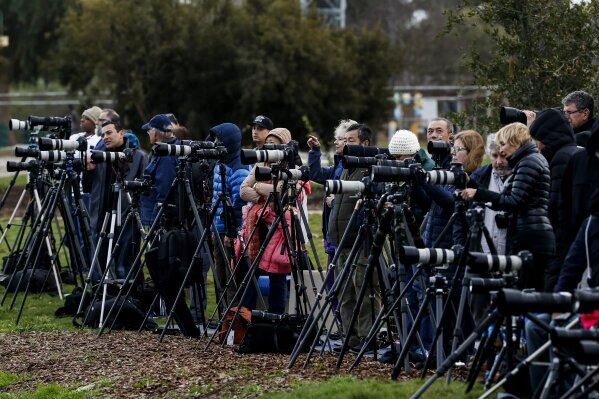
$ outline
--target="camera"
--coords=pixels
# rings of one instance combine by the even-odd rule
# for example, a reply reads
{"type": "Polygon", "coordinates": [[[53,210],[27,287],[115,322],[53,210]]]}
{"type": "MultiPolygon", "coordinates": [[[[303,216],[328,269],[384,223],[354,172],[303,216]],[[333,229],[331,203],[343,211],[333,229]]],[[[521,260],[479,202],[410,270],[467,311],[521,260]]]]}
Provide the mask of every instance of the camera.
{"type": "Polygon", "coordinates": [[[451,163],[451,170],[434,170],[427,172],[427,182],[430,184],[439,184],[443,185],[447,184],[456,186],[458,188],[465,188],[467,181],[467,174],[464,169],[462,164],[458,162],[451,163]]]}
{"type": "Polygon", "coordinates": [[[28,171],[31,172],[36,171],[39,167],[39,162],[35,160],[32,160],[28,162],[21,162],[7,161],[6,167],[8,172],[28,171]]]}
{"type": "Polygon", "coordinates": [[[76,140],[66,140],[46,138],[38,138],[38,146],[40,150],[53,150],[76,151],[87,151],[87,141],[82,136],[76,140]]]}
{"type": "Polygon", "coordinates": [[[282,161],[285,161],[289,163],[294,163],[298,152],[299,146],[297,141],[292,140],[287,144],[273,145],[275,144],[267,144],[262,148],[276,148],[274,149],[250,150],[241,150],[240,158],[242,164],[248,165],[260,162],[265,163],[274,163],[282,161]]]}
{"type": "Polygon", "coordinates": [[[269,168],[267,167],[256,167],[255,173],[255,177],[256,181],[269,181],[274,179],[286,181],[308,181],[310,180],[308,167],[304,166],[298,169],[289,169],[278,167],[269,168]]]}
{"type": "Polygon", "coordinates": [[[152,180],[149,175],[144,175],[141,179],[135,178],[137,179],[127,181],[123,181],[123,188],[127,191],[138,191],[142,193],[147,193],[153,186],[152,180]]]}
{"type": "Polygon", "coordinates": [[[366,157],[374,157],[378,155],[383,155],[387,157],[391,156],[388,148],[384,148],[372,147],[370,146],[366,147],[359,145],[346,144],[343,149],[343,156],[366,157]]]}
{"type": "Polygon", "coordinates": [[[502,125],[507,125],[511,123],[519,122],[527,125],[527,119],[526,115],[523,111],[516,108],[508,107],[500,107],[500,121],[502,125]]]}
{"type": "Polygon", "coordinates": [[[427,145],[427,150],[429,154],[434,155],[446,155],[450,154],[452,149],[452,145],[451,144],[444,141],[429,141],[427,145]]]}
{"type": "Polygon", "coordinates": [[[532,262],[532,254],[528,251],[521,251],[516,255],[495,255],[477,252],[470,252],[468,255],[468,263],[473,273],[502,272],[502,273],[517,272],[532,262]]]}
{"type": "Polygon", "coordinates": [[[212,142],[188,141],[184,141],[190,144],[175,144],[157,143],[152,148],[152,153],[157,156],[186,156],[197,159],[207,159],[226,160],[228,155],[226,147],[222,146],[217,146],[212,142]]]}
{"type": "Polygon", "coordinates": [[[288,319],[289,315],[285,314],[279,314],[271,313],[261,310],[251,310],[251,319],[252,323],[280,324],[288,319]]]}
{"type": "Polygon", "coordinates": [[[70,130],[71,121],[70,117],[49,117],[29,116],[27,121],[23,121],[16,119],[11,119],[9,122],[9,130],[33,130],[34,127],[39,126],[43,128],[56,127],[60,127],[65,128],[70,130]]]}
{"type": "Polygon", "coordinates": [[[20,157],[32,157],[36,158],[39,156],[39,152],[40,152],[37,148],[25,147],[21,147],[17,146],[16,148],[15,146],[15,156],[20,157]]]}
{"type": "Polygon", "coordinates": [[[343,169],[364,168],[368,168],[373,165],[377,164],[380,158],[374,157],[364,157],[348,156],[344,156],[341,160],[342,165],[343,169]]]}
{"type": "Polygon", "coordinates": [[[122,152],[115,152],[96,150],[90,150],[91,154],[90,157],[93,163],[99,163],[108,162],[110,163],[122,161],[123,162],[132,162],[133,158],[133,149],[126,149],[122,152]]]}
{"type": "Polygon", "coordinates": [[[506,288],[499,291],[497,298],[497,305],[500,312],[505,315],[520,315],[529,312],[549,313],[560,312],[572,312],[573,299],[571,293],[550,293],[524,292],[519,290],[506,288]]]}
{"type": "Polygon", "coordinates": [[[417,263],[428,264],[442,264],[447,263],[451,264],[457,262],[462,250],[462,246],[454,246],[451,250],[438,248],[418,248],[410,246],[399,246],[399,257],[403,264],[409,264],[417,263]]]}
{"type": "Polygon", "coordinates": [[[492,292],[496,292],[506,287],[508,284],[506,280],[502,278],[486,278],[472,277],[470,281],[469,289],[471,293],[476,294],[482,294],[492,292]]]}
{"type": "Polygon", "coordinates": [[[372,166],[370,177],[373,182],[417,182],[421,183],[425,181],[427,176],[427,173],[420,164],[412,164],[408,167],[400,166],[372,166]]]}
{"type": "Polygon", "coordinates": [[[68,159],[69,155],[67,152],[63,151],[54,150],[52,151],[39,151],[38,158],[38,159],[42,161],[53,162],[57,162],[68,159]]]}

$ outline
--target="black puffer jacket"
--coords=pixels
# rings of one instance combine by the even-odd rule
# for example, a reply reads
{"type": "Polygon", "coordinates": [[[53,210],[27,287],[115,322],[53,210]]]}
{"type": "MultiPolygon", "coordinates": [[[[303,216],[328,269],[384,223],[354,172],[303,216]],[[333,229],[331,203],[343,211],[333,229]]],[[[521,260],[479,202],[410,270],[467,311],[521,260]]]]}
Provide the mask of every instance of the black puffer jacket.
{"type": "Polygon", "coordinates": [[[546,158],[549,165],[551,180],[550,191],[549,214],[549,218],[554,230],[557,230],[558,224],[558,220],[560,188],[562,177],[565,169],[572,155],[581,149],[576,144],[574,134],[571,126],[564,116],[562,112],[552,108],[550,108],[539,113],[530,128],[530,133],[533,138],[541,142],[544,146],[540,153],[546,158]]]}
{"type": "Polygon", "coordinates": [[[558,252],[558,257],[563,258],[575,236],[582,222],[590,213],[590,196],[596,187],[599,187],[599,126],[598,124],[589,139],[585,150],[579,152],[572,156],[564,172],[561,186],[560,219],[560,224],[564,233],[558,237],[558,251],[560,247],[565,248],[565,253],[558,252]]]}
{"type": "Polygon", "coordinates": [[[491,202],[493,209],[506,211],[512,214],[511,222],[508,228],[508,253],[515,253],[522,250],[528,250],[535,254],[550,256],[554,254],[555,246],[553,231],[548,216],[550,177],[549,169],[546,159],[539,153],[536,145],[532,142],[524,145],[517,150],[508,158],[508,162],[513,171],[512,177],[502,193],[496,193],[483,188],[478,188],[474,200],[482,202],[491,202]]]}

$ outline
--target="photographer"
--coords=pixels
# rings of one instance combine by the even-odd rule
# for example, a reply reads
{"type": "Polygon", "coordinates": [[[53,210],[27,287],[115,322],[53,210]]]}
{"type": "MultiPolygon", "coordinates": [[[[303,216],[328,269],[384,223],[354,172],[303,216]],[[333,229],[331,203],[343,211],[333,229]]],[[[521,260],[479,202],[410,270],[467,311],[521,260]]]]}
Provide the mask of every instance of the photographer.
{"type": "Polygon", "coordinates": [[[522,288],[535,288],[542,292],[544,285],[544,273],[547,263],[554,254],[555,245],[553,232],[548,216],[550,177],[549,169],[546,159],[538,152],[538,148],[531,140],[528,129],[523,123],[511,123],[499,130],[495,139],[500,147],[500,151],[508,158],[508,164],[513,170],[513,176],[500,194],[480,187],[476,189],[468,188],[462,191],[461,195],[464,199],[492,203],[492,209],[509,211],[511,215],[508,230],[508,248],[507,253],[516,253],[523,250],[529,250],[533,255],[533,263],[532,270],[521,270],[519,283],[522,288]]]}
{"type": "MultiPolygon", "coordinates": [[[[559,237],[564,234],[558,222],[559,218],[560,188],[564,172],[571,157],[581,149],[577,147],[572,129],[563,113],[555,109],[549,108],[538,113],[530,128],[530,134],[549,164],[551,180],[548,216],[556,236],[556,243],[562,242],[559,237]]],[[[562,248],[558,244],[556,251],[558,255],[547,268],[545,286],[546,290],[551,291],[556,283],[563,260],[568,248],[562,248]]]]}
{"type": "MultiPolygon", "coordinates": [[[[90,219],[91,227],[97,238],[101,231],[105,215],[111,212],[117,199],[112,191],[112,185],[119,180],[133,180],[137,178],[141,178],[147,162],[146,157],[139,151],[134,150],[129,142],[124,136],[124,130],[118,121],[106,121],[102,127],[102,143],[107,152],[121,152],[130,147],[133,152],[131,162],[106,162],[95,164],[89,160],[87,165],[87,169],[93,182],[91,190],[90,219]]],[[[117,278],[124,278],[132,264],[135,249],[131,246],[133,229],[130,225],[124,226],[125,230],[116,262],[116,272],[117,278]]],[[[121,216],[123,221],[128,208],[125,195],[120,192],[116,194],[121,196],[122,205],[121,216]]],[[[106,250],[101,250],[100,254],[104,257],[109,256],[106,250]]],[[[105,264],[105,259],[100,262],[101,266],[105,264]]]]}
{"type": "MultiPolygon", "coordinates": [[[[345,135],[348,127],[356,124],[356,121],[349,120],[341,120],[335,129],[334,136],[335,149],[334,164],[328,167],[321,167],[321,162],[322,154],[320,148],[320,144],[317,138],[313,136],[310,137],[307,143],[310,148],[308,155],[308,164],[310,172],[310,179],[315,182],[324,185],[327,179],[335,180],[339,178],[343,170],[341,161],[345,142],[345,135]]],[[[322,229],[324,244],[324,249],[328,256],[328,264],[330,264],[335,252],[335,247],[329,238],[328,233],[329,228],[328,223],[335,195],[331,194],[323,198],[322,223],[322,229]]]]}
{"type": "MultiPolygon", "coordinates": [[[[243,200],[251,202],[250,206],[245,208],[242,234],[245,244],[248,248],[246,254],[251,264],[258,255],[261,244],[265,239],[269,228],[276,216],[272,201],[267,208],[261,220],[257,219],[271,191],[281,192],[284,183],[280,180],[275,188],[271,182],[256,182],[255,174],[257,166],[271,166],[266,163],[257,163],[241,185],[240,190],[240,195],[243,200]],[[248,240],[253,227],[257,225],[257,230],[252,239],[248,240]]],[[[282,250],[283,242],[282,224],[277,229],[267,245],[258,267],[262,272],[268,275],[269,279],[268,313],[284,314],[288,295],[286,276],[292,271],[286,251],[282,250]]],[[[291,133],[286,128],[275,128],[270,131],[265,140],[265,144],[288,144],[291,140],[291,133]]],[[[252,285],[247,289],[251,297],[246,298],[243,305],[251,309],[255,308],[255,293],[252,285]]],[[[285,216],[288,223],[290,222],[289,215],[286,211],[285,216]]],[[[241,248],[237,247],[236,254],[241,252],[241,248]]]]}
{"type": "MultiPolygon", "coordinates": [[[[454,131],[452,122],[445,118],[433,118],[427,128],[427,141],[442,141],[446,143],[452,143],[454,140],[454,131]]],[[[452,157],[450,153],[441,155],[437,161],[437,166],[443,169],[449,169],[452,157]]]]}
{"type": "MultiPolygon", "coordinates": [[[[222,257],[221,251],[215,245],[213,250],[215,266],[220,287],[224,288],[228,280],[226,268],[230,267],[230,260],[234,258],[233,242],[237,237],[237,231],[242,227],[242,209],[245,204],[244,200],[240,197],[240,187],[249,174],[249,167],[240,162],[241,138],[241,130],[233,123],[223,123],[211,128],[210,133],[214,138],[222,143],[227,149],[227,159],[225,165],[225,183],[222,179],[219,166],[214,168],[213,181],[213,193],[212,200],[214,204],[223,190],[223,184],[225,184],[226,191],[230,197],[232,207],[231,211],[233,219],[229,219],[229,225],[225,226],[223,211],[223,206],[221,202],[215,215],[214,224],[216,228],[215,234],[219,234],[225,248],[226,258],[222,257]]],[[[234,283],[227,288],[227,299],[230,304],[235,292],[234,283]]]]}
{"type": "MultiPolygon", "coordinates": [[[[158,156],[152,155],[144,171],[144,175],[149,175],[153,183],[152,189],[148,193],[141,196],[141,221],[144,226],[150,226],[156,217],[158,204],[164,203],[168,192],[176,175],[177,157],[173,156],[158,156]]],[[[172,130],[173,126],[169,118],[163,114],[159,114],[152,117],[149,122],[143,125],[141,129],[146,130],[152,145],[159,143],[176,144],[180,143],[178,139],[173,136],[172,130]]]]}
{"type": "MultiPolygon", "coordinates": [[[[361,222],[357,222],[355,226],[347,226],[358,200],[355,195],[337,193],[329,221],[329,237],[339,252],[337,263],[337,271],[341,275],[343,266],[346,262],[356,239],[361,222]],[[342,237],[347,228],[347,237],[343,247],[339,246],[342,237]]],[[[365,280],[365,272],[368,263],[367,259],[370,248],[370,243],[362,243],[362,249],[355,261],[356,267],[355,271],[348,280],[344,295],[340,300],[340,312],[342,324],[344,328],[348,326],[352,317],[360,289],[365,280]]],[[[349,347],[354,350],[359,350],[372,325],[373,320],[380,308],[380,291],[377,274],[374,273],[371,283],[374,291],[374,295],[364,300],[359,311],[358,319],[353,331],[344,331],[349,337],[349,347]]],[[[345,144],[358,144],[368,148],[372,139],[372,131],[367,125],[355,124],[348,128],[345,137],[345,144]]],[[[347,181],[360,181],[364,174],[365,169],[357,168],[353,169],[345,169],[340,176],[340,180],[347,181]]]]}

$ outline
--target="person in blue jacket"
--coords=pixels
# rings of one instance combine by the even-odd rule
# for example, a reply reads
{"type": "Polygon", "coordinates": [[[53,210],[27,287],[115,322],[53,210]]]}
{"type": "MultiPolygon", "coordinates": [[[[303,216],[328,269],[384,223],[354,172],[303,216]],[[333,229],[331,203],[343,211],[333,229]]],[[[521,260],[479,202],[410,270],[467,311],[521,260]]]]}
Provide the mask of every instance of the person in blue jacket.
{"type": "MultiPolygon", "coordinates": [[[[158,212],[158,205],[164,202],[171,186],[176,176],[177,156],[158,156],[152,155],[147,166],[144,171],[144,175],[150,176],[153,183],[153,187],[149,193],[141,196],[141,221],[144,226],[151,226],[158,212]]],[[[157,114],[151,118],[149,122],[143,125],[142,129],[147,131],[150,141],[152,145],[160,143],[175,144],[180,144],[179,140],[173,135],[172,131],[173,125],[169,118],[164,114],[157,114]]],[[[176,198],[171,194],[171,199],[176,198]]]]}
{"type": "MultiPolygon", "coordinates": [[[[242,135],[239,127],[232,123],[224,123],[210,128],[210,134],[227,148],[228,155],[225,163],[225,177],[226,191],[229,197],[232,207],[231,211],[228,216],[228,226],[225,225],[225,218],[223,214],[223,202],[219,203],[215,216],[213,233],[219,235],[223,243],[226,253],[224,258],[218,244],[214,246],[214,260],[219,286],[224,288],[230,274],[227,270],[230,266],[230,259],[234,259],[234,250],[233,243],[242,224],[242,208],[246,203],[240,196],[240,186],[250,172],[250,167],[241,163],[240,156],[242,135]]],[[[214,168],[213,187],[213,205],[217,201],[219,194],[223,192],[223,183],[219,164],[214,168]]],[[[227,299],[229,303],[235,294],[235,286],[232,282],[227,288],[227,299]]],[[[244,276],[239,275],[240,280],[244,276]]]]}

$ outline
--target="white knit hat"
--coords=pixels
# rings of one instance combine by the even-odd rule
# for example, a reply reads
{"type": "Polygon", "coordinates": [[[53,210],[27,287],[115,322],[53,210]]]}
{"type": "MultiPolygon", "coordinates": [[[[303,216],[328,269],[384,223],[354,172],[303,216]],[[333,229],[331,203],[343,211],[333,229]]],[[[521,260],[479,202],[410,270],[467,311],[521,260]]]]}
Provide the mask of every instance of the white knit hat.
{"type": "Polygon", "coordinates": [[[389,150],[392,155],[411,155],[416,153],[420,149],[420,145],[418,140],[415,134],[408,130],[398,130],[394,135],[391,140],[389,146],[389,150]]]}

